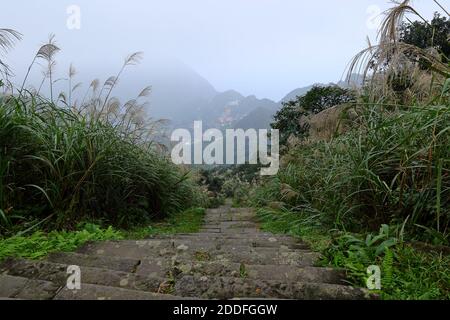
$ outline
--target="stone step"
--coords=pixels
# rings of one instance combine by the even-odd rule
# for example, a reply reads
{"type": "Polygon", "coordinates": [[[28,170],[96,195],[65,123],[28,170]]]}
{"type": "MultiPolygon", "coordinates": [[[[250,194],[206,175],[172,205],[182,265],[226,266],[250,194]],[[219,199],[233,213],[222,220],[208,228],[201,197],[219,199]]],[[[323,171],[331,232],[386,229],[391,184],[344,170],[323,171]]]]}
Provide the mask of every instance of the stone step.
{"type": "Polygon", "coordinates": [[[173,236],[171,237],[157,237],[149,239],[136,241],[160,241],[162,245],[168,245],[173,247],[177,247],[183,244],[187,245],[191,244],[207,244],[210,246],[229,246],[234,245],[254,247],[270,248],[293,249],[306,250],[310,247],[305,243],[298,242],[292,241],[278,240],[275,238],[271,238],[270,240],[266,240],[238,238],[239,239],[234,238],[230,239],[221,237],[209,237],[207,238],[191,236],[173,236]]]}
{"type": "Polygon", "coordinates": [[[249,228],[257,228],[258,224],[254,222],[246,221],[226,221],[224,222],[206,222],[203,226],[203,228],[222,228],[222,229],[226,228],[230,229],[249,228]]]}
{"type": "MultiPolygon", "coordinates": [[[[229,251],[242,250],[256,252],[280,251],[284,252],[307,251],[308,247],[304,244],[286,245],[272,243],[272,245],[265,245],[265,243],[260,242],[258,247],[257,243],[249,241],[233,240],[200,241],[197,239],[184,239],[180,240],[176,239],[151,239],[147,240],[142,240],[126,242],[117,242],[133,251],[136,246],[143,249],[149,249],[158,250],[167,249],[181,251],[215,250],[229,251]]],[[[86,250],[102,249],[101,245],[96,244],[94,245],[87,245],[83,250],[86,250]]],[[[107,246],[110,250],[111,245],[105,243],[104,246],[107,246]]],[[[117,243],[113,247],[117,248],[117,243]]]]}
{"type": "Polygon", "coordinates": [[[370,295],[368,291],[361,289],[342,285],[319,283],[308,283],[294,282],[288,283],[272,280],[258,280],[241,278],[196,276],[185,276],[175,282],[175,294],[181,296],[191,297],[227,299],[240,298],[269,298],[307,300],[338,299],[342,300],[359,299],[369,299],[375,297],[370,295]]]}
{"type": "Polygon", "coordinates": [[[41,280],[29,279],[22,277],[18,277],[5,274],[0,274],[0,297],[7,298],[18,299],[22,299],[47,300],[52,299],[60,288],[59,286],[51,282],[41,280]]]}
{"type": "MultiPolygon", "coordinates": [[[[81,284],[91,284],[151,292],[160,292],[171,288],[171,280],[150,274],[145,275],[105,269],[82,266],[78,265],[80,268],[81,284]]],[[[5,268],[8,275],[31,279],[48,281],[56,284],[61,287],[66,286],[69,274],[67,272],[69,264],[54,263],[47,261],[33,261],[20,259],[18,260],[9,260],[3,264],[3,268],[5,268]]]]}
{"type": "Polygon", "coordinates": [[[284,264],[302,266],[312,266],[320,258],[320,254],[308,251],[287,249],[283,250],[276,248],[259,248],[244,246],[226,246],[209,248],[206,245],[194,246],[181,245],[176,248],[170,247],[161,248],[155,247],[155,243],[130,241],[109,241],[93,244],[88,244],[78,250],[79,253],[94,255],[116,256],[132,258],[141,260],[162,257],[168,257],[181,256],[187,259],[200,261],[227,260],[233,262],[252,264],[284,264]]]}
{"type": "Polygon", "coordinates": [[[199,234],[206,233],[212,233],[233,234],[244,234],[251,237],[254,234],[259,234],[260,230],[257,228],[201,228],[199,232],[199,234]]]}
{"type": "Polygon", "coordinates": [[[311,252],[304,247],[293,249],[286,245],[264,247],[260,246],[254,246],[249,242],[242,244],[238,241],[230,241],[227,243],[221,243],[220,241],[212,242],[197,241],[188,239],[180,240],[149,239],[147,240],[131,240],[109,241],[94,243],[89,243],[80,248],[77,252],[84,253],[102,253],[107,252],[113,254],[117,252],[129,251],[131,257],[142,255],[143,258],[147,254],[154,254],[160,252],[195,252],[200,250],[208,251],[215,250],[227,253],[228,252],[240,251],[252,253],[285,252],[311,252]]]}
{"type": "Polygon", "coordinates": [[[241,241],[263,243],[280,243],[284,245],[291,244],[300,244],[307,245],[299,239],[287,236],[282,236],[270,234],[264,234],[260,232],[260,233],[252,235],[234,234],[202,233],[188,234],[166,235],[160,235],[150,236],[146,239],[177,239],[181,240],[188,239],[186,240],[192,239],[205,242],[216,241],[241,241]]]}
{"type": "Polygon", "coordinates": [[[257,222],[257,218],[255,213],[247,211],[240,212],[232,211],[224,212],[218,213],[220,212],[215,212],[207,211],[206,216],[205,214],[204,221],[207,222],[220,222],[241,221],[245,222],[243,221],[257,222]]]}
{"type": "MultiPolygon", "coordinates": [[[[123,271],[148,276],[164,278],[166,277],[168,272],[175,263],[175,259],[164,257],[158,257],[150,259],[131,259],[136,262],[132,269],[124,270],[121,264],[115,260],[131,260],[128,258],[113,258],[113,263],[108,263],[109,256],[95,255],[89,255],[73,252],[75,253],[61,253],[57,255],[51,255],[48,259],[49,261],[64,264],[69,264],[88,267],[95,266],[110,270],[123,271]],[[97,260],[100,264],[95,264],[97,260]]],[[[178,260],[183,262],[186,263],[188,260],[178,260]]],[[[180,259],[180,257],[176,258],[180,259]]]]}
{"type": "Polygon", "coordinates": [[[111,256],[93,255],[87,255],[81,254],[74,252],[66,253],[68,252],[61,252],[59,253],[53,253],[48,256],[47,260],[51,262],[60,263],[71,265],[77,265],[89,267],[94,267],[112,270],[127,272],[131,273],[135,271],[138,265],[140,264],[140,260],[132,258],[111,256]]]}
{"type": "MultiPolygon", "coordinates": [[[[137,275],[141,275],[146,277],[165,278],[172,272],[172,277],[180,273],[225,276],[240,276],[243,272],[245,277],[251,278],[272,279],[276,280],[314,282],[339,283],[345,276],[344,272],[335,269],[327,268],[305,267],[300,267],[288,265],[273,264],[265,265],[245,264],[234,262],[230,262],[225,259],[217,261],[199,261],[202,257],[193,261],[191,257],[181,256],[176,256],[169,259],[165,257],[158,257],[150,259],[142,259],[134,271],[137,275]]],[[[100,256],[91,256],[77,253],[66,253],[55,256],[58,259],[51,259],[64,264],[76,264],[83,268],[86,263],[89,265],[95,264],[95,257],[100,261],[104,261],[106,257],[100,256]]],[[[101,285],[100,279],[87,281],[83,277],[83,281],[101,285]]],[[[114,268],[116,264],[111,265],[104,265],[104,268],[114,268]]],[[[208,256],[203,259],[208,260],[208,256]]],[[[119,268],[119,272],[123,268],[119,268]]],[[[109,285],[113,285],[105,281],[109,285]]]]}
{"type": "Polygon", "coordinates": [[[65,287],[56,295],[55,300],[192,300],[195,298],[189,298],[179,297],[168,294],[156,293],[112,287],[89,284],[81,284],[81,290],[70,290],[65,287]]]}
{"type": "Polygon", "coordinates": [[[194,234],[160,235],[143,240],[106,241],[86,244],[74,253],[53,253],[45,261],[9,260],[0,265],[0,299],[19,299],[124,300],[220,299],[365,299],[375,297],[364,290],[344,285],[345,274],[342,270],[314,267],[321,255],[310,251],[307,245],[296,238],[285,235],[277,235],[261,231],[254,210],[247,208],[231,208],[229,201],[227,206],[207,210],[201,232],[194,234]],[[66,285],[69,265],[79,266],[81,271],[81,290],[69,290],[66,285]]]}
{"type": "Polygon", "coordinates": [[[308,282],[319,283],[344,284],[345,271],[331,268],[309,267],[298,267],[287,265],[249,265],[237,263],[221,262],[181,262],[173,267],[173,274],[178,277],[186,275],[212,276],[231,277],[237,277],[249,279],[274,280],[285,282],[308,282]]]}
{"type": "MultiPolygon", "coordinates": [[[[271,233],[261,231],[256,234],[244,235],[246,234],[230,234],[204,233],[182,233],[174,235],[178,237],[195,237],[204,238],[211,237],[215,238],[238,239],[254,239],[265,240],[273,238],[280,240],[284,240],[288,241],[299,242],[300,240],[290,236],[284,235],[275,235],[271,233]]],[[[156,235],[152,236],[147,237],[149,238],[154,238],[175,237],[172,235],[156,235]]]]}

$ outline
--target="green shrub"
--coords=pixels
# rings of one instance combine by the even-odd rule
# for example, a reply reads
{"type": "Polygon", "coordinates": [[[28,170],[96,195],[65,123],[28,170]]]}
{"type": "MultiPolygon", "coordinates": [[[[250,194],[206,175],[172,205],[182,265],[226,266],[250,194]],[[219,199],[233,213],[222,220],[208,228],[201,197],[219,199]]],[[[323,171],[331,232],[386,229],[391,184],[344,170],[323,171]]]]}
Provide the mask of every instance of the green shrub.
{"type": "Polygon", "coordinates": [[[288,234],[299,238],[310,245],[312,249],[321,252],[323,258],[318,264],[322,266],[330,266],[347,270],[347,280],[353,285],[365,288],[368,277],[367,268],[372,265],[380,266],[381,276],[381,290],[377,291],[383,299],[450,299],[450,256],[435,250],[420,251],[411,245],[402,241],[403,235],[403,226],[382,226],[377,233],[350,233],[326,228],[308,214],[293,212],[285,209],[279,210],[261,208],[256,211],[263,230],[275,233],[288,234]]]}
{"type": "Polygon", "coordinates": [[[381,296],[385,299],[450,299],[450,275],[448,271],[450,267],[450,256],[431,251],[427,252],[421,252],[407,244],[398,242],[394,245],[395,238],[388,238],[387,234],[380,234],[376,236],[369,234],[365,236],[374,238],[381,236],[376,243],[367,243],[361,235],[350,235],[346,234],[336,239],[330,247],[323,252],[326,257],[326,264],[346,269],[350,282],[355,285],[365,287],[367,278],[367,267],[371,265],[379,265],[381,272],[381,296]],[[385,245],[389,241],[389,247],[385,245]]]}

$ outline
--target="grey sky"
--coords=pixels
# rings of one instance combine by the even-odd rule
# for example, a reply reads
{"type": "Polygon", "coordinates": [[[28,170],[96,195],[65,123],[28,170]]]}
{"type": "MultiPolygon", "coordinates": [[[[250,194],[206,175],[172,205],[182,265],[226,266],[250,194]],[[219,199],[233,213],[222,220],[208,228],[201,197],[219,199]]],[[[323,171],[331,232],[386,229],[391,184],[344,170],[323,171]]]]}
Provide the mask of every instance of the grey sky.
{"type": "MultiPolygon", "coordinates": [[[[135,51],[144,51],[147,60],[153,55],[171,56],[184,62],[208,80],[219,90],[235,89],[245,94],[252,94],[277,100],[293,89],[314,83],[336,81],[340,79],[347,63],[355,53],[365,46],[367,35],[374,39],[376,32],[367,25],[375,5],[384,11],[390,4],[385,0],[327,0],[317,1],[283,0],[124,0],[57,0],[16,0],[3,3],[0,13],[0,27],[14,28],[24,34],[24,39],[9,56],[8,60],[18,76],[21,77],[39,45],[46,39],[49,33],[55,33],[59,44],[63,50],[58,59],[58,68],[66,70],[70,62],[74,63],[80,73],[99,76],[108,75],[117,69],[126,54],[135,51]],[[66,26],[66,8],[73,3],[81,8],[81,30],[69,30],[66,26]]],[[[432,12],[439,9],[432,0],[417,0],[412,3],[427,17],[431,17],[432,12]]],[[[440,0],[443,5],[449,6],[449,0],[440,0]]]]}

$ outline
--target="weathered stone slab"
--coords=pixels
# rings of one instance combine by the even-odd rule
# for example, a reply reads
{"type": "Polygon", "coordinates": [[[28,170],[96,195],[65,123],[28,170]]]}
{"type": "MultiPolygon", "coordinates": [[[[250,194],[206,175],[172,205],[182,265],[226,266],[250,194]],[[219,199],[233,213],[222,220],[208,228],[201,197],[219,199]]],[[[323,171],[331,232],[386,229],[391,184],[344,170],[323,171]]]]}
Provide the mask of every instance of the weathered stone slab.
{"type": "Polygon", "coordinates": [[[177,281],[175,287],[175,293],[179,295],[207,298],[211,298],[228,299],[241,297],[256,298],[267,298],[296,299],[300,300],[305,299],[364,299],[369,298],[368,292],[364,290],[347,286],[321,283],[283,283],[278,281],[258,280],[230,277],[185,276],[177,281]]]}
{"type": "Polygon", "coordinates": [[[8,298],[12,298],[16,296],[25,286],[28,280],[28,279],[21,277],[16,277],[8,275],[2,274],[4,275],[0,275],[0,296],[3,297],[8,298]]]}
{"type": "Polygon", "coordinates": [[[150,236],[146,239],[175,239],[179,240],[183,239],[192,240],[196,240],[204,242],[217,241],[238,241],[263,242],[270,243],[293,244],[304,244],[298,239],[292,237],[275,235],[271,234],[265,234],[261,233],[249,235],[241,234],[226,234],[208,233],[186,234],[168,235],[150,236]]]}
{"type": "Polygon", "coordinates": [[[16,298],[26,300],[48,300],[53,299],[60,287],[56,284],[52,282],[41,280],[37,280],[29,279],[26,284],[24,288],[13,298],[16,298]]]}
{"type": "Polygon", "coordinates": [[[118,242],[114,241],[107,242],[103,242],[96,244],[89,244],[80,250],[85,254],[96,255],[117,256],[140,259],[148,259],[164,257],[169,259],[179,256],[189,257],[194,261],[199,253],[204,255],[209,260],[228,260],[234,262],[253,264],[283,264],[303,266],[313,265],[319,259],[320,255],[309,251],[292,250],[287,247],[282,249],[274,248],[264,248],[244,246],[226,246],[182,244],[176,247],[172,246],[169,247],[161,246],[161,242],[151,240],[145,241],[122,241],[118,242]]]}
{"type": "Polygon", "coordinates": [[[284,282],[317,282],[336,284],[343,284],[342,280],[346,274],[342,271],[329,268],[305,267],[299,267],[287,265],[248,265],[240,263],[224,262],[195,262],[191,261],[174,266],[175,273],[180,277],[184,275],[217,276],[215,277],[236,277],[252,279],[271,280],[276,280],[284,282]]]}
{"type": "MultiPolygon", "coordinates": [[[[157,274],[153,273],[137,274],[105,269],[80,266],[81,278],[81,283],[86,284],[93,284],[153,292],[158,291],[168,280],[163,278],[166,272],[161,269],[161,272],[157,274]]],[[[49,281],[60,286],[65,286],[67,282],[68,276],[67,269],[69,265],[42,261],[14,260],[9,265],[9,275],[18,276],[25,278],[49,281]]]]}
{"type": "Polygon", "coordinates": [[[183,298],[167,294],[155,293],[111,287],[87,284],[83,284],[80,290],[70,290],[66,288],[63,289],[56,295],[55,300],[178,300],[183,298]]]}
{"type": "Polygon", "coordinates": [[[94,267],[127,272],[133,272],[136,268],[139,263],[140,263],[139,259],[134,259],[125,257],[115,256],[86,255],[80,253],[54,253],[50,255],[46,260],[57,263],[61,263],[69,265],[79,265],[89,267],[94,267]]]}

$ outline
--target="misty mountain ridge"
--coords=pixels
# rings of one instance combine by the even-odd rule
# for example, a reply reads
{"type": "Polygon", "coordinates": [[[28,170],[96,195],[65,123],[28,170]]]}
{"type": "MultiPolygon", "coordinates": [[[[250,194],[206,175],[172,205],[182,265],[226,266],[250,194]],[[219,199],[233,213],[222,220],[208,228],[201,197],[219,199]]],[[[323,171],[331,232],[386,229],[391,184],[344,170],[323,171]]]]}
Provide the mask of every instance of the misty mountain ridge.
{"type": "MultiPolygon", "coordinates": [[[[152,90],[149,100],[150,104],[148,114],[154,119],[169,119],[169,129],[178,128],[192,128],[194,120],[203,120],[203,128],[241,128],[245,129],[252,128],[258,129],[269,128],[275,114],[281,107],[283,102],[292,100],[307,93],[314,85],[295,89],[278,102],[270,99],[258,99],[255,95],[245,96],[235,90],[230,90],[219,92],[204,78],[187,65],[177,61],[170,61],[163,64],[159,63],[148,64],[144,68],[134,71],[132,77],[123,82],[128,85],[118,87],[117,93],[121,96],[132,96],[134,91],[145,83],[151,84],[152,90]]],[[[336,84],[347,88],[347,83],[341,81],[336,84]]]]}

